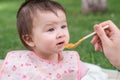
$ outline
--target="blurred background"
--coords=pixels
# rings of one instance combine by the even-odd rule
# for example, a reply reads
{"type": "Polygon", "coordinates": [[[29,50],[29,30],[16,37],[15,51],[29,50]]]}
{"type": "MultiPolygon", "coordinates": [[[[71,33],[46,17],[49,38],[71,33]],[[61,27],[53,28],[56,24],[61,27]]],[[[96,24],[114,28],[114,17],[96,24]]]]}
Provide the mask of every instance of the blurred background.
{"type": "MultiPolygon", "coordinates": [[[[69,28],[70,34],[70,42],[74,42],[73,43],[77,41],[84,36],[92,32],[93,32],[93,28],[94,24],[98,24],[103,21],[110,20],[112,20],[119,28],[120,26],[120,10],[119,6],[120,0],[55,0],[58,2],[66,9],[67,15],[67,20],[69,28]]],[[[0,0],[0,59],[4,59],[7,53],[8,52],[12,50],[18,50],[25,49],[21,43],[19,39],[16,27],[16,14],[19,7],[24,0],[0,0]]],[[[82,61],[92,63],[100,66],[104,68],[111,69],[117,69],[111,65],[102,52],[95,52],[94,47],[91,45],[90,40],[93,38],[91,37],[85,41],[80,45],[76,48],[70,50],[75,50],[79,52],[80,56],[82,61]]]]}

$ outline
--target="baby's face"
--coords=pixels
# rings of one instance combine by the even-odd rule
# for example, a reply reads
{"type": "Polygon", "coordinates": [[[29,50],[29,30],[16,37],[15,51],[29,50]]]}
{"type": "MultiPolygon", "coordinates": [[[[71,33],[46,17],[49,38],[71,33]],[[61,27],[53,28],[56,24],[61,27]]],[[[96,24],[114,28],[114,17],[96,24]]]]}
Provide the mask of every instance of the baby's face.
{"type": "Polygon", "coordinates": [[[58,53],[58,52],[63,50],[64,48],[64,44],[68,43],[69,41],[69,36],[68,29],[67,25],[66,16],[64,12],[60,10],[57,10],[57,15],[52,12],[46,11],[47,12],[42,12],[38,11],[34,18],[33,23],[33,32],[32,37],[33,43],[35,46],[34,50],[36,53],[40,53],[49,54],[58,53]]]}

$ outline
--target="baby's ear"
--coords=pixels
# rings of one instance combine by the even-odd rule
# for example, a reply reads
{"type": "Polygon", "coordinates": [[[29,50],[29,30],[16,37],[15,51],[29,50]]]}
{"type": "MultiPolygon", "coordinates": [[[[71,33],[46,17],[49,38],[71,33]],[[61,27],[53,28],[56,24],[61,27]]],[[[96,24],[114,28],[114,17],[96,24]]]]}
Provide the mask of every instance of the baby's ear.
{"type": "Polygon", "coordinates": [[[27,34],[25,35],[23,35],[22,38],[24,41],[28,46],[33,47],[35,46],[31,36],[27,34]]]}

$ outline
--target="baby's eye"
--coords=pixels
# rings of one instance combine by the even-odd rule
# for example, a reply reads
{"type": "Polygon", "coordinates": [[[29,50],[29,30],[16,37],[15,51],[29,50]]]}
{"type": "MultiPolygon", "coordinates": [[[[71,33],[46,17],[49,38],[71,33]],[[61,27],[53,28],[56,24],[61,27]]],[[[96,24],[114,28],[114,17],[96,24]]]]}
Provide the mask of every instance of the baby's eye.
{"type": "Polygon", "coordinates": [[[61,28],[63,29],[67,27],[66,25],[62,25],[61,28]]]}
{"type": "Polygon", "coordinates": [[[49,30],[47,31],[51,32],[55,30],[54,28],[47,29],[49,30]]]}

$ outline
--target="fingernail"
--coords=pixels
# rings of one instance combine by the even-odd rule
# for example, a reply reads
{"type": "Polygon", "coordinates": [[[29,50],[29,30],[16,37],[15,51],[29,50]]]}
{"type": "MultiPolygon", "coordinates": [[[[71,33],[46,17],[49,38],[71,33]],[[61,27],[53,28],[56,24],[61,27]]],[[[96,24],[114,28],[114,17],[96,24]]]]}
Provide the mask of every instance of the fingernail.
{"type": "Polygon", "coordinates": [[[95,30],[98,30],[100,28],[97,26],[96,25],[95,30]]]}

